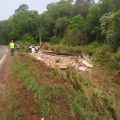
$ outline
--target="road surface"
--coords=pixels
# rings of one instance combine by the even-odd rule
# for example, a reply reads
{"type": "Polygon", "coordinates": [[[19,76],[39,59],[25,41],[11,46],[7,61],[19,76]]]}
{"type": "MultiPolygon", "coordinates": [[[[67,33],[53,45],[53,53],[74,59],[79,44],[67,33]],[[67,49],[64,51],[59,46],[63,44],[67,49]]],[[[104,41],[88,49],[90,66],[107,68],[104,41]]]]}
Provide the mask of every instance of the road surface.
{"type": "Polygon", "coordinates": [[[4,46],[0,45],[0,71],[7,57],[8,53],[8,48],[4,46]]]}

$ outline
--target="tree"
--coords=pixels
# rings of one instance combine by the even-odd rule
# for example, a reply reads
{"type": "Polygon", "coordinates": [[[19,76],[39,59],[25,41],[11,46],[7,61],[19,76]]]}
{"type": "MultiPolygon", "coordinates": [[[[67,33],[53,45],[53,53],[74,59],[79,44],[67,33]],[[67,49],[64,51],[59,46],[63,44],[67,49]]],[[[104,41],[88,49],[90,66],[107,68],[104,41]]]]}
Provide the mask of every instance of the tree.
{"type": "Polygon", "coordinates": [[[120,0],[115,0],[113,1],[115,8],[116,11],[120,9],[120,0]]]}
{"type": "Polygon", "coordinates": [[[49,15],[55,19],[55,20],[60,17],[70,16],[71,14],[72,4],[72,0],[62,0],[56,3],[52,3],[47,6],[48,11],[47,11],[49,15]]]}
{"type": "Polygon", "coordinates": [[[112,13],[106,13],[100,18],[100,22],[101,24],[100,25],[101,29],[101,33],[102,35],[105,39],[105,43],[108,44],[109,43],[108,34],[108,30],[109,32],[111,22],[110,22],[112,15],[112,13]]]}
{"type": "Polygon", "coordinates": [[[68,17],[64,17],[62,18],[58,18],[55,23],[55,34],[59,36],[59,37],[63,37],[67,29],[69,23],[69,19],[71,18],[68,17]]]}
{"type": "Polygon", "coordinates": [[[119,11],[112,13],[106,13],[106,14],[102,16],[100,20],[101,24],[102,35],[103,35],[105,36],[106,44],[112,45],[110,46],[112,47],[114,51],[116,51],[120,45],[120,28],[119,30],[120,26],[120,9],[119,11]]]}
{"type": "MultiPolygon", "coordinates": [[[[84,32],[84,26],[85,22],[84,18],[80,15],[78,15],[74,16],[74,17],[70,19],[70,22],[68,26],[69,30],[67,31],[70,32],[70,35],[73,40],[71,40],[72,44],[76,45],[80,45],[86,42],[86,36],[84,32]]],[[[68,34],[69,36],[69,33],[68,34]]]]}
{"type": "Polygon", "coordinates": [[[75,4],[84,3],[94,3],[94,0],[76,0],[75,3],[75,4]]]}
{"type": "Polygon", "coordinates": [[[100,9],[100,7],[98,5],[94,4],[92,5],[91,5],[89,9],[89,13],[87,17],[87,19],[84,25],[85,25],[85,33],[87,34],[88,42],[89,43],[95,41],[95,40],[99,40],[100,41],[101,40],[100,27],[99,28],[100,25],[99,20],[101,16],[100,9]]]}
{"type": "Polygon", "coordinates": [[[100,0],[99,3],[101,14],[101,16],[105,14],[106,13],[107,13],[111,12],[115,10],[115,7],[114,0],[100,0]]]}
{"type": "Polygon", "coordinates": [[[1,39],[3,43],[8,43],[9,41],[9,33],[11,30],[11,21],[9,20],[4,20],[6,21],[1,21],[0,24],[0,41],[1,39]]]}
{"type": "Polygon", "coordinates": [[[66,23],[67,22],[65,18],[68,18],[66,17],[71,16],[72,1],[70,0],[62,0],[56,3],[50,3],[47,7],[47,11],[40,15],[40,22],[41,20],[43,24],[42,27],[42,38],[48,40],[49,42],[50,38],[51,38],[57,35],[54,34],[57,34],[59,36],[63,36],[65,30],[62,29],[64,29],[66,25],[65,25],[66,23]],[[65,22],[65,24],[62,25],[63,22],[65,22]]]}
{"type": "Polygon", "coordinates": [[[86,18],[89,12],[89,8],[92,3],[94,3],[93,0],[76,0],[75,5],[73,7],[73,14],[75,15],[80,14],[84,17],[86,18]]]}
{"type": "Polygon", "coordinates": [[[52,36],[54,36],[55,22],[55,20],[46,12],[42,14],[41,13],[40,20],[40,29],[42,32],[42,39],[46,40],[44,41],[48,40],[49,41],[52,36]]]}
{"type": "Polygon", "coordinates": [[[29,8],[27,4],[24,4],[20,5],[18,9],[15,10],[15,12],[19,12],[28,10],[28,8],[29,8]]]}
{"type": "Polygon", "coordinates": [[[111,18],[111,22],[110,20],[111,23],[110,28],[109,28],[107,37],[109,41],[109,43],[112,47],[115,52],[120,46],[120,10],[114,13],[113,14],[111,18]]]}
{"type": "MultiPolygon", "coordinates": [[[[21,10],[23,11],[17,12],[11,17],[12,29],[12,30],[10,34],[10,35],[18,39],[21,39],[23,35],[24,36],[25,34],[29,34],[28,33],[32,35],[32,37],[37,38],[38,38],[39,21],[39,14],[35,11],[21,10]]],[[[24,7],[26,8],[25,5],[24,7]]]]}

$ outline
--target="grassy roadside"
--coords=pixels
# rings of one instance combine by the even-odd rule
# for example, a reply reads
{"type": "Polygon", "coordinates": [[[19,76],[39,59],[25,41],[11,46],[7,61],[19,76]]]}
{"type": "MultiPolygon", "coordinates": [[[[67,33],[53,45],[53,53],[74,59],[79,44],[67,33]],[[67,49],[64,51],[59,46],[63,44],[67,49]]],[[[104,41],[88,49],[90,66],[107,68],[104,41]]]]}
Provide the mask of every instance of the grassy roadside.
{"type": "Polygon", "coordinates": [[[8,95],[10,99],[10,103],[12,104],[9,104],[9,111],[10,111],[8,115],[6,117],[10,118],[8,119],[17,120],[21,120],[23,116],[22,110],[20,108],[20,104],[19,103],[14,96],[15,92],[14,85],[13,86],[14,82],[12,78],[8,85],[8,95]],[[8,117],[9,116],[11,117],[8,117]]]}
{"type": "Polygon", "coordinates": [[[21,119],[23,115],[22,110],[21,112],[20,106],[18,102],[14,96],[15,92],[13,84],[14,80],[14,79],[10,73],[9,81],[7,81],[6,86],[6,90],[5,95],[2,96],[0,100],[0,120],[21,120],[21,119]]]}
{"type": "MultiPolygon", "coordinates": [[[[119,108],[120,103],[119,100],[120,96],[115,96],[115,89],[118,89],[119,87],[119,85],[117,85],[111,80],[111,76],[109,77],[103,75],[105,74],[103,74],[101,83],[99,83],[99,80],[88,74],[81,74],[76,71],[73,69],[68,69],[67,71],[63,72],[60,70],[56,70],[55,72],[57,76],[59,76],[66,81],[71,83],[76,91],[77,91],[76,94],[75,101],[72,97],[73,100],[71,101],[76,103],[74,103],[75,106],[76,104],[78,108],[81,108],[81,105],[85,106],[82,108],[84,108],[82,112],[84,116],[83,119],[87,119],[94,120],[94,119],[99,120],[103,119],[108,120],[119,120],[120,116],[120,106],[119,108]],[[78,102],[75,102],[76,100],[78,102]]],[[[81,114],[79,114],[80,118],[78,119],[81,119],[81,114]]],[[[100,80],[100,77],[99,78],[100,80]]],[[[119,90],[118,91],[119,93],[119,90]]]]}
{"type": "Polygon", "coordinates": [[[29,71],[25,68],[23,64],[19,63],[21,62],[17,60],[19,59],[16,58],[16,63],[14,67],[14,71],[13,69],[15,75],[16,75],[23,81],[26,86],[28,86],[29,89],[35,93],[34,98],[35,96],[35,100],[40,106],[40,108],[43,108],[39,111],[44,115],[49,115],[51,111],[52,107],[51,105],[50,107],[50,102],[49,104],[51,97],[51,95],[44,86],[39,86],[37,82],[35,80],[31,75],[29,71]]]}
{"type": "MultiPolygon", "coordinates": [[[[70,68],[64,72],[63,72],[59,70],[50,70],[44,68],[46,67],[39,62],[33,59],[28,56],[24,55],[20,54],[22,55],[18,55],[15,59],[15,62],[13,70],[14,74],[20,78],[29,89],[30,90],[34,92],[34,99],[38,106],[41,115],[46,116],[53,119],[60,120],[80,119],[83,120],[102,120],[100,119],[109,120],[118,120],[120,116],[120,110],[119,106],[120,106],[119,98],[115,97],[114,93],[114,89],[116,89],[118,85],[113,85],[111,81],[109,85],[109,83],[105,80],[109,78],[105,76],[105,78],[99,83],[96,78],[95,78],[89,74],[81,74],[71,68],[70,68]],[[108,89],[104,88],[104,87],[108,86],[108,89]]],[[[111,79],[110,76],[109,79],[111,79]]]]}

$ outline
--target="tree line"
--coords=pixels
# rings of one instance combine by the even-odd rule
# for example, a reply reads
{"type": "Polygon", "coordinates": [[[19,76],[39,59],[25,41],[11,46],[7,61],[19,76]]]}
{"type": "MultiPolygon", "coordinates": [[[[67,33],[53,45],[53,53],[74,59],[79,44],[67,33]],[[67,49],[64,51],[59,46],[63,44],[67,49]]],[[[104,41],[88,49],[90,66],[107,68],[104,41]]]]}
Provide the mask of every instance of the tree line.
{"type": "Polygon", "coordinates": [[[16,9],[14,15],[10,16],[8,20],[0,21],[0,41],[3,43],[7,43],[12,39],[30,42],[35,43],[39,42],[39,37],[41,36],[43,42],[50,42],[53,44],[64,44],[77,46],[79,45],[88,44],[95,41],[101,43],[107,44],[111,46],[115,51],[119,48],[120,44],[120,0],[101,0],[97,3],[96,4],[94,0],[76,0],[74,3],[73,0],[59,0],[61,1],[55,3],[51,3],[47,5],[47,10],[41,14],[38,14],[38,12],[34,10],[29,10],[29,9],[28,5],[24,4],[20,5],[21,6],[17,9],[16,9]]]}

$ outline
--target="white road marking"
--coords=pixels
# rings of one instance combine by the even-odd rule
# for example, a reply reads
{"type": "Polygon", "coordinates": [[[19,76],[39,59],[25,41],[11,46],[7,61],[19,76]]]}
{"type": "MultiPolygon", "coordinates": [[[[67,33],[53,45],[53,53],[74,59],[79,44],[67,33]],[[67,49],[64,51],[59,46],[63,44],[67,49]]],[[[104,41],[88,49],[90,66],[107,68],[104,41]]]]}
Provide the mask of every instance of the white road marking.
{"type": "MultiPolygon", "coordinates": [[[[2,64],[5,59],[6,59],[7,55],[5,54],[0,61],[0,66],[2,64]]],[[[6,54],[8,51],[8,50],[6,46],[5,48],[6,54]]]]}
{"type": "Polygon", "coordinates": [[[6,56],[5,54],[0,61],[0,66],[4,60],[5,60],[6,56]]]}

